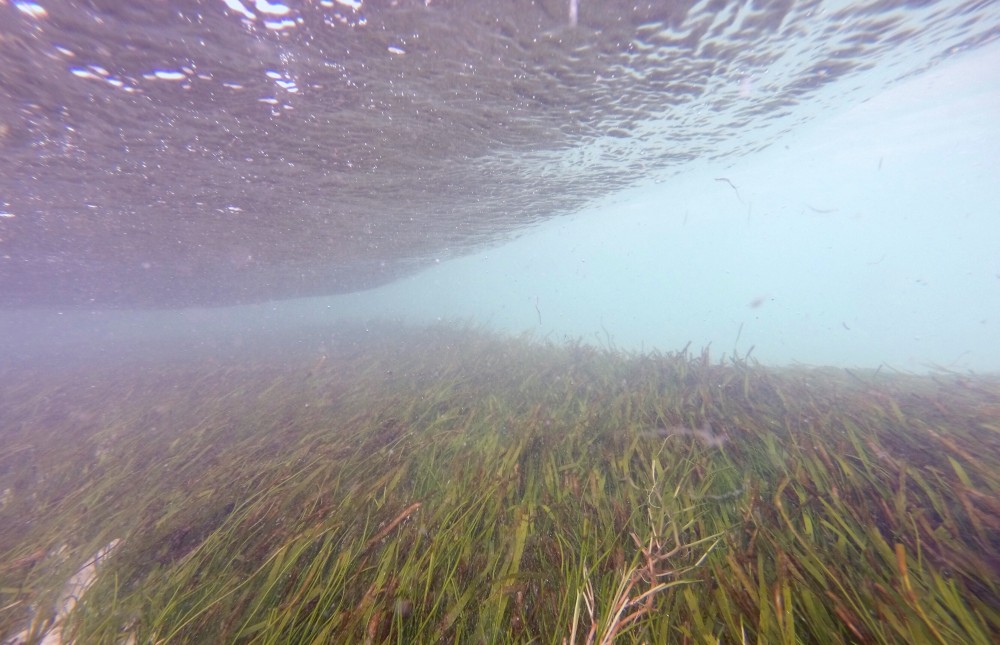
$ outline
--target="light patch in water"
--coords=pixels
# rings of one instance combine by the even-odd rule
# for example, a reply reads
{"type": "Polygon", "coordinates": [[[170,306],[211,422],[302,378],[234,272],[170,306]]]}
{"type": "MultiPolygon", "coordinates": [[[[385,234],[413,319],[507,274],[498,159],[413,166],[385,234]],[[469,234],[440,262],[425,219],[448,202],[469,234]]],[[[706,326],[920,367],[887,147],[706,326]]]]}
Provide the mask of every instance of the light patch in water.
{"type": "Polygon", "coordinates": [[[174,70],[154,70],[152,77],[163,80],[183,80],[187,78],[187,75],[182,72],[174,70]]]}
{"type": "Polygon", "coordinates": [[[14,5],[19,11],[34,18],[43,18],[47,17],[47,10],[39,4],[30,2],[15,2],[14,5]]]}
{"type": "MultiPolygon", "coordinates": [[[[75,76],[86,79],[104,81],[113,87],[129,92],[135,92],[136,88],[128,85],[121,79],[110,75],[108,70],[98,65],[90,65],[87,67],[72,67],[69,71],[75,76]]],[[[154,78],[147,74],[146,78],[154,78]]]]}
{"type": "Polygon", "coordinates": [[[297,24],[293,19],[285,19],[280,21],[265,21],[264,24],[265,28],[274,31],[281,31],[295,27],[297,24]]]}
{"type": "Polygon", "coordinates": [[[255,8],[261,13],[277,16],[283,16],[288,14],[291,10],[288,6],[277,3],[271,3],[266,0],[256,0],[255,4],[255,8]]]}
{"type": "Polygon", "coordinates": [[[243,15],[243,17],[249,20],[256,20],[256,15],[248,9],[238,0],[223,0],[224,4],[231,10],[243,15]]]}
{"type": "Polygon", "coordinates": [[[95,74],[89,70],[84,68],[71,68],[70,72],[74,75],[81,78],[94,79],[101,79],[101,77],[95,74]]]}
{"type": "Polygon", "coordinates": [[[299,90],[294,80],[292,80],[290,76],[274,70],[267,70],[265,73],[268,78],[274,80],[277,85],[283,89],[291,93],[297,93],[299,90]]]}

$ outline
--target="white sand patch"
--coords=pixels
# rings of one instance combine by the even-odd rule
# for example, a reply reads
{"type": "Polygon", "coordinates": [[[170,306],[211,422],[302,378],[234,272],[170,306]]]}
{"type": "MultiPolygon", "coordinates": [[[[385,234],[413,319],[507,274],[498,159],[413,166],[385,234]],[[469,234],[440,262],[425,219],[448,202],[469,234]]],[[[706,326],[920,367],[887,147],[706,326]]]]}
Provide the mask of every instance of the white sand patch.
{"type": "Polygon", "coordinates": [[[88,559],[65,584],[56,603],[54,616],[43,622],[42,617],[36,614],[27,628],[12,637],[3,641],[3,645],[21,645],[31,641],[31,625],[49,623],[49,625],[41,635],[38,645],[67,645],[73,641],[64,640],[62,633],[66,620],[75,609],[80,599],[96,580],[99,566],[108,557],[120,546],[122,540],[114,539],[88,559]]]}

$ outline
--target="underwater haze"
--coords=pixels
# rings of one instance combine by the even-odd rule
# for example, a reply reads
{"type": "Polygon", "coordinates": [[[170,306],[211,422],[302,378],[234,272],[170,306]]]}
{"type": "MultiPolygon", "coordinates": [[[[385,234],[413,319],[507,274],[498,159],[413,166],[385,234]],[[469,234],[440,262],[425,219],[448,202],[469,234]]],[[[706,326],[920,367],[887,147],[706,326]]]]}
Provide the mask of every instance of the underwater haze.
{"type": "Polygon", "coordinates": [[[509,332],[637,349],[699,347],[748,351],[766,362],[994,371],[1000,368],[1000,231],[996,212],[1000,92],[996,39],[1000,13],[993,3],[712,5],[555,2],[482,6],[442,3],[251,5],[218,2],[136,7],[17,2],[5,5],[0,126],[2,211],[0,222],[0,297],[5,352],[100,347],[121,351],[136,338],[198,344],[207,336],[286,332],[315,322],[388,318],[418,322],[461,319],[509,332]]]}
{"type": "Polygon", "coordinates": [[[554,338],[574,337],[634,350],[712,345],[720,351],[749,350],[763,362],[875,367],[882,362],[904,370],[965,369],[994,372],[1000,369],[1000,90],[1000,48],[992,45],[882,90],[864,103],[842,107],[776,139],[767,150],[723,163],[699,163],[669,181],[633,186],[576,215],[538,226],[515,242],[456,260],[367,294],[336,299],[330,307],[384,308],[421,322],[466,316],[508,331],[532,329],[554,338]]]}

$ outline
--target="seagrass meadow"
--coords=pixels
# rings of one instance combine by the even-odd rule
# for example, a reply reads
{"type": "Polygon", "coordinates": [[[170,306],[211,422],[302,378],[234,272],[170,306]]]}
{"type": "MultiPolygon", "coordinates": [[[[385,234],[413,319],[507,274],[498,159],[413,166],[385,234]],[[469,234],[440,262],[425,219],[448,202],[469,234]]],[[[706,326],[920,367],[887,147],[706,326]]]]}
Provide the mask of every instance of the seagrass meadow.
{"type": "Polygon", "coordinates": [[[942,372],[917,377],[891,371],[762,366],[749,355],[717,355],[702,351],[638,354],[580,344],[505,337],[458,325],[416,329],[388,324],[362,329],[315,330],[290,343],[94,363],[7,365],[0,371],[0,636],[32,643],[55,629],[66,643],[592,643],[995,643],[1000,629],[1000,378],[942,372]],[[103,549],[92,584],[68,589],[67,582],[103,549]],[[62,616],[68,594],[79,602],[62,616]]]}

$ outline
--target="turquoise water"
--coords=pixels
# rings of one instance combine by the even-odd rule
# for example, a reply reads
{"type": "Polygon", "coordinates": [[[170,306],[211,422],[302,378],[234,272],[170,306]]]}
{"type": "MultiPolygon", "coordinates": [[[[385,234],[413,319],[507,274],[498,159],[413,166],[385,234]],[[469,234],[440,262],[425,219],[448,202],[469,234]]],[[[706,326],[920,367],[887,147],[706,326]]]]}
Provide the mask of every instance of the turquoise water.
{"type": "Polygon", "coordinates": [[[0,58],[0,357],[81,350],[127,355],[152,342],[177,340],[184,351],[245,343],[249,333],[295,333],[303,324],[390,318],[419,324],[457,318],[506,332],[634,349],[712,346],[717,352],[749,351],[766,363],[995,371],[1000,369],[1000,232],[995,204],[1000,203],[1000,86],[996,4],[942,2],[896,7],[881,3],[794,3],[777,6],[607,2],[491,3],[247,3],[234,1],[117,8],[58,2],[3,4],[0,58]]]}

